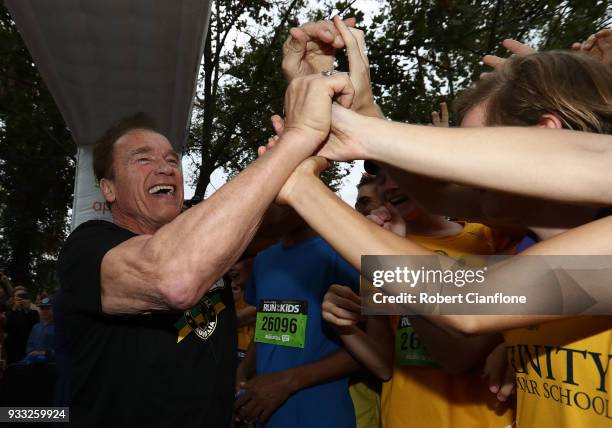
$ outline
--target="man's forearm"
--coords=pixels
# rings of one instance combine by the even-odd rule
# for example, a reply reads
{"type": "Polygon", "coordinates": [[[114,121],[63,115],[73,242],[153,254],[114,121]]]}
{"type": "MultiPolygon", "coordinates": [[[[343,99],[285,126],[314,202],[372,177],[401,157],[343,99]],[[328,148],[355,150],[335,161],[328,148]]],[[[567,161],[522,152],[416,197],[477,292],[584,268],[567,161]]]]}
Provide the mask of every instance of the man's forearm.
{"type": "Polygon", "coordinates": [[[574,131],[513,127],[463,128],[442,128],[411,125],[364,117],[356,132],[362,129],[369,136],[363,140],[370,158],[415,173],[450,182],[531,196],[580,204],[612,205],[612,175],[609,166],[612,161],[612,136],[574,131]]]}
{"type": "Polygon", "coordinates": [[[289,385],[293,393],[308,387],[333,381],[346,376],[359,369],[359,365],[345,349],[340,349],[316,362],[286,370],[290,377],[289,385]]]}
{"type": "Polygon", "coordinates": [[[293,134],[286,134],[278,145],[217,191],[212,197],[183,214],[169,224],[161,228],[151,239],[148,246],[159,260],[168,260],[167,264],[173,275],[181,277],[183,281],[194,289],[194,296],[201,296],[216,279],[229,269],[246,247],[255,233],[264,213],[275,197],[289,175],[308,154],[306,149],[299,147],[300,141],[289,141],[296,138],[293,134]]]}

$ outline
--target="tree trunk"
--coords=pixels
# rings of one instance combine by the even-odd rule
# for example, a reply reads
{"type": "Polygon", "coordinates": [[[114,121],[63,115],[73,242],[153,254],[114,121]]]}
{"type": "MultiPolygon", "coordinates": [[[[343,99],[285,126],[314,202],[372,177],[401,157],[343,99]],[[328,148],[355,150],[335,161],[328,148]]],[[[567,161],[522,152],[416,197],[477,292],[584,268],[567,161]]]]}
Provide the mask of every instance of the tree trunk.
{"type": "Polygon", "coordinates": [[[208,160],[208,155],[210,148],[212,133],[213,110],[212,89],[212,78],[214,70],[214,62],[212,56],[212,45],[211,47],[212,31],[211,26],[209,26],[204,52],[204,115],[201,132],[200,141],[201,164],[198,170],[198,175],[195,193],[195,197],[202,199],[204,198],[206,189],[210,181],[211,167],[208,163],[214,163],[214,160],[208,160]]]}

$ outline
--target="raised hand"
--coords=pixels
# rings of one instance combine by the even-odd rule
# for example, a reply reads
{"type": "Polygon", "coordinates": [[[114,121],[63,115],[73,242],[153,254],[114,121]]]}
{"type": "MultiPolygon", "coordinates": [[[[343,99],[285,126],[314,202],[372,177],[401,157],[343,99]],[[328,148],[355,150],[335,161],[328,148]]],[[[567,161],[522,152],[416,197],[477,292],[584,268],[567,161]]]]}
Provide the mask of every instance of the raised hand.
{"type": "Polygon", "coordinates": [[[440,114],[436,111],[431,113],[432,121],[432,125],[436,127],[442,127],[449,128],[449,115],[448,108],[446,102],[440,102],[440,114]]]}
{"type": "Polygon", "coordinates": [[[289,86],[285,95],[285,113],[284,136],[291,135],[290,139],[298,140],[309,146],[311,154],[327,138],[331,123],[331,109],[333,100],[346,108],[350,108],[354,94],[354,90],[349,77],[347,73],[339,73],[329,76],[311,75],[294,79],[289,86]]]}
{"type": "Polygon", "coordinates": [[[348,27],[339,17],[335,17],[333,23],[344,40],[349,66],[349,73],[355,92],[352,109],[361,113],[376,116],[380,116],[380,112],[375,105],[372,93],[369,67],[369,63],[366,51],[365,39],[363,31],[353,28],[348,27]]]}
{"type": "Polygon", "coordinates": [[[336,326],[342,327],[351,326],[366,319],[361,313],[361,298],[350,289],[350,287],[334,284],[328,290],[324,297],[322,305],[322,317],[328,322],[336,326]]]}
{"type": "Polygon", "coordinates": [[[608,66],[612,66],[612,29],[604,29],[588,37],[587,40],[581,43],[577,42],[572,45],[572,49],[588,54],[599,61],[608,66]]]}
{"type": "MultiPolygon", "coordinates": [[[[537,52],[536,50],[518,41],[511,39],[506,39],[502,42],[502,46],[508,50],[515,55],[526,55],[537,52]]],[[[506,60],[506,58],[502,58],[494,55],[485,55],[483,59],[484,64],[496,69],[502,66],[502,65],[506,60]]],[[[479,78],[484,78],[490,73],[482,73],[479,78]]]]}
{"type": "Polygon", "coordinates": [[[369,130],[365,122],[371,119],[338,105],[332,105],[332,122],[329,137],[317,154],[333,161],[351,161],[357,159],[368,159],[364,145],[369,130]]]}
{"type": "Polygon", "coordinates": [[[351,81],[354,85],[355,91],[352,109],[360,114],[353,113],[337,105],[332,105],[332,126],[330,135],[325,144],[317,154],[335,161],[349,161],[357,159],[366,159],[362,140],[367,127],[363,128],[364,116],[383,117],[382,113],[375,103],[372,95],[368,61],[363,32],[346,26],[339,18],[335,18],[334,23],[345,41],[349,63],[351,81]]]}
{"type": "MultiPolygon", "coordinates": [[[[308,23],[290,30],[290,34],[283,46],[283,52],[282,69],[287,81],[290,82],[297,77],[320,73],[320,71],[334,67],[335,49],[344,47],[345,43],[336,26],[330,21],[317,21],[308,23]]],[[[354,27],[356,18],[349,18],[343,21],[349,27],[354,27]]]]}

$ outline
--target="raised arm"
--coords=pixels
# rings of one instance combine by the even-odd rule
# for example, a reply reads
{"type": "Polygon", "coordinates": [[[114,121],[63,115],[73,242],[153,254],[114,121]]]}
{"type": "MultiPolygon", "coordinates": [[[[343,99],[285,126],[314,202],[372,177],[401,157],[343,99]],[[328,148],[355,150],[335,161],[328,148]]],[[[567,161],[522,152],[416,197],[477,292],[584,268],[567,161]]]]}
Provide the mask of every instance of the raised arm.
{"type": "Polygon", "coordinates": [[[604,64],[612,67],[612,28],[603,29],[592,35],[585,41],[582,44],[577,42],[572,45],[572,49],[585,53],[600,61],[604,64]]]}
{"type": "Polygon", "coordinates": [[[185,212],[150,235],[141,235],[126,241],[106,253],[101,266],[102,309],[110,314],[147,312],[152,310],[185,309],[193,306],[210,287],[237,259],[251,240],[267,208],[288,176],[303,159],[309,155],[328,134],[332,97],[347,107],[351,105],[353,90],[348,75],[341,73],[325,79],[299,78],[293,80],[287,91],[285,102],[287,121],[278,149],[257,160],[244,171],[220,189],[210,198],[185,212]]]}
{"type": "Polygon", "coordinates": [[[336,49],[345,48],[350,70],[351,81],[355,90],[355,96],[351,108],[361,114],[376,117],[383,117],[381,110],[375,103],[372,93],[366,45],[363,31],[353,28],[355,24],[355,18],[350,18],[343,20],[337,16],[331,21],[310,22],[300,27],[290,29],[290,34],[283,47],[283,55],[282,68],[288,82],[297,77],[318,74],[324,70],[331,70],[334,64],[336,49]]]}
{"type": "Polygon", "coordinates": [[[404,124],[364,116],[340,107],[333,107],[332,133],[336,136],[320,151],[320,155],[335,160],[368,159],[388,164],[403,170],[444,181],[475,187],[570,203],[599,206],[612,204],[612,171],[609,167],[612,161],[612,136],[566,130],[523,127],[455,128],[442,128],[404,124]]]}
{"type": "MultiPolygon", "coordinates": [[[[595,217],[597,208],[572,205],[497,191],[485,190],[442,181],[386,165],[385,168],[405,194],[409,195],[420,203],[429,212],[454,218],[480,222],[498,227],[520,229],[529,228],[533,230],[537,228],[539,234],[543,235],[542,228],[570,228],[586,223],[595,217]]],[[[440,103],[440,113],[432,111],[432,126],[449,128],[449,117],[446,103],[440,103]]]]}
{"type": "MultiPolygon", "coordinates": [[[[328,242],[353,266],[361,269],[361,255],[433,255],[434,253],[375,225],[358,214],[331,192],[316,176],[326,167],[327,161],[322,158],[310,158],[303,163],[290,178],[279,194],[278,200],[289,204],[328,242]]],[[[609,235],[612,230],[612,216],[585,225],[535,245],[522,254],[526,255],[601,254],[612,254],[609,235]]],[[[526,326],[538,322],[549,321],[554,318],[547,315],[509,316],[465,315],[445,315],[430,317],[435,323],[469,334],[479,334],[526,326]]],[[[487,278],[499,287],[501,282],[510,292],[513,284],[501,281],[491,271],[487,278]]],[[[518,256],[506,263],[503,275],[513,271],[516,262],[522,258],[518,256]]],[[[541,299],[540,313],[547,313],[546,299],[541,299]]]]}
{"type": "MultiPolygon", "coordinates": [[[[483,189],[580,205],[612,205],[612,173],[609,167],[612,157],[612,136],[562,130],[519,127],[469,128],[464,129],[411,125],[365,117],[341,108],[333,108],[332,137],[319,154],[332,160],[368,159],[387,164],[421,177],[412,179],[402,188],[407,189],[417,181],[412,191],[433,186],[450,195],[468,196],[471,202],[466,213],[487,218],[486,207],[494,207],[502,199],[508,200],[508,196],[474,194],[470,188],[483,189]],[[461,189],[458,185],[464,185],[469,189],[461,189]]],[[[352,79],[360,82],[357,87],[369,87],[368,64],[363,45],[356,51],[347,43],[352,79]]],[[[516,41],[506,40],[503,45],[518,56],[534,52],[531,48],[516,41]]],[[[512,203],[525,213],[542,207],[533,207],[532,201],[513,199],[512,203]]],[[[489,65],[497,67],[505,60],[488,55],[484,60],[489,65]]],[[[350,34],[341,23],[335,23],[345,40],[351,40],[350,34]]],[[[445,211],[429,205],[425,195],[423,204],[437,212],[448,211],[450,204],[444,205],[445,211]]],[[[577,214],[568,208],[568,226],[577,214]]],[[[418,199],[428,193],[424,191],[414,197],[418,199]]],[[[557,205],[556,212],[566,212],[557,205]]],[[[377,116],[368,112],[366,116],[377,116]]],[[[358,89],[361,94],[368,92],[358,89]]]]}

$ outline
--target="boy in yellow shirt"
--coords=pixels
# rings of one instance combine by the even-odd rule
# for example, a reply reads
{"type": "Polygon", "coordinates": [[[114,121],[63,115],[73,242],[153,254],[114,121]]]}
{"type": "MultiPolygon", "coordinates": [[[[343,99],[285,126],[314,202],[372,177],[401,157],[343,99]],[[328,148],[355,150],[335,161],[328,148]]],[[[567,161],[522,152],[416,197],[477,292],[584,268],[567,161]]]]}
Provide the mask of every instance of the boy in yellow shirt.
{"type": "MultiPolygon", "coordinates": [[[[490,392],[478,370],[489,353],[502,339],[498,334],[466,338],[454,337],[420,317],[368,317],[366,333],[358,328],[343,328],[341,337],[349,350],[357,357],[364,355],[360,347],[371,347],[369,352],[379,354],[372,360],[366,356],[359,361],[384,380],[382,395],[382,424],[383,428],[416,427],[456,427],[475,426],[503,428],[512,424],[514,417],[513,407],[497,401],[490,392]]],[[[383,170],[377,170],[378,189],[389,205],[372,211],[369,218],[382,226],[410,239],[431,250],[453,256],[497,254],[510,251],[517,242],[481,224],[452,222],[443,217],[427,213],[413,200],[406,196],[383,170]]],[[[328,293],[325,301],[330,302],[334,295],[346,297],[350,290],[335,285],[328,293]]]]}

